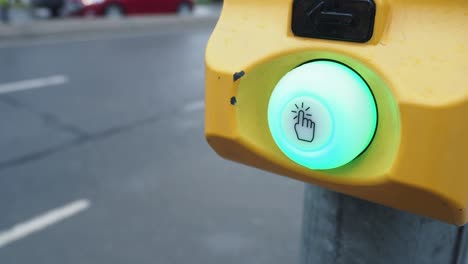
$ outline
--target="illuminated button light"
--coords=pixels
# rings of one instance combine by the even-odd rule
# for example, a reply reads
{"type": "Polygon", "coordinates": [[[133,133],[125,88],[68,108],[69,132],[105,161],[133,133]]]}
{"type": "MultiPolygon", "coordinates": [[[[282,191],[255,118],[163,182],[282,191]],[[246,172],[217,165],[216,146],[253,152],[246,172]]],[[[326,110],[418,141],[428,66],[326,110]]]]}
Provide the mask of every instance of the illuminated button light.
{"type": "Polygon", "coordinates": [[[270,98],[268,109],[268,120],[270,131],[274,140],[283,153],[294,162],[311,169],[333,169],[349,163],[365,150],[372,140],[377,126],[377,110],[373,95],[366,83],[358,74],[348,67],[336,62],[322,60],[308,63],[300,66],[287,73],[277,84],[270,98]]]}

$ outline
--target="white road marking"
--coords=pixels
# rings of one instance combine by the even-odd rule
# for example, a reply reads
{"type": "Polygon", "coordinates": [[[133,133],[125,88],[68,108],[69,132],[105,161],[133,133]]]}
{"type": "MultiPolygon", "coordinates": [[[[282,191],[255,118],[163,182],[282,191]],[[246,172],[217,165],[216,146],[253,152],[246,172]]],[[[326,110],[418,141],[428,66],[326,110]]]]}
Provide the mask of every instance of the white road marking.
{"type": "Polygon", "coordinates": [[[41,88],[45,87],[50,86],[60,85],[68,82],[68,78],[63,75],[55,75],[53,76],[41,78],[25,80],[15,82],[0,84],[0,94],[15,92],[25,90],[41,88]]]}
{"type": "Polygon", "coordinates": [[[40,231],[48,227],[74,215],[90,207],[90,201],[86,199],[81,199],[66,205],[49,211],[25,222],[20,223],[15,225],[11,228],[7,230],[0,232],[0,248],[1,248],[11,243],[26,237],[32,234],[40,231]]]}
{"type": "Polygon", "coordinates": [[[191,112],[204,109],[205,105],[204,101],[202,100],[198,101],[196,101],[188,104],[184,107],[184,111],[187,112],[191,112]]]}

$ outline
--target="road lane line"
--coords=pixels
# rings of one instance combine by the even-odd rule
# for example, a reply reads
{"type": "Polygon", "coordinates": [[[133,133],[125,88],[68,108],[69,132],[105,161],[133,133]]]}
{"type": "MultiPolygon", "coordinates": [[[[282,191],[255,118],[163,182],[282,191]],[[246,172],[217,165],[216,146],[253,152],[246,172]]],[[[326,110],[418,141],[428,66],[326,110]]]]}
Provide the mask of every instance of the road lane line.
{"type": "Polygon", "coordinates": [[[11,228],[7,230],[0,232],[0,248],[1,248],[11,243],[26,237],[32,234],[40,231],[50,226],[66,219],[76,214],[89,208],[90,206],[90,201],[86,199],[81,199],[58,208],[49,211],[25,222],[19,223],[15,225],[11,228]]]}
{"type": "Polygon", "coordinates": [[[25,90],[41,88],[49,86],[52,86],[64,84],[68,82],[68,78],[63,75],[55,75],[53,76],[41,78],[25,80],[15,82],[0,84],[0,94],[15,92],[25,90]]]}
{"type": "Polygon", "coordinates": [[[188,104],[184,107],[184,111],[187,112],[191,112],[204,109],[205,105],[203,100],[199,100],[201,101],[196,101],[188,104]]]}

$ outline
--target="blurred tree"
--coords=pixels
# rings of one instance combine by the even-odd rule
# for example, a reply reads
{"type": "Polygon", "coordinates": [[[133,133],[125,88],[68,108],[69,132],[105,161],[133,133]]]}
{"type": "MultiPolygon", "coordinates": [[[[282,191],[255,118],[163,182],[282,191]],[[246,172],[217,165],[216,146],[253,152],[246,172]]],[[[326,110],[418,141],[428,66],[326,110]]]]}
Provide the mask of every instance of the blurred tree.
{"type": "Polygon", "coordinates": [[[4,23],[8,23],[9,21],[9,10],[10,4],[9,0],[0,0],[0,20],[4,23]]]}

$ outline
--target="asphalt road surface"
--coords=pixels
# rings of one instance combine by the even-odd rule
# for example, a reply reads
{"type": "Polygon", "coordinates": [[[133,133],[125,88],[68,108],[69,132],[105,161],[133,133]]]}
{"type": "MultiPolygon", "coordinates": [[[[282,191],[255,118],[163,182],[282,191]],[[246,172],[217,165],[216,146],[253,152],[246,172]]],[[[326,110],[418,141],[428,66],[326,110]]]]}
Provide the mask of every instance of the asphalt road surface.
{"type": "Polygon", "coordinates": [[[121,32],[96,36],[81,36],[15,41],[0,48],[0,264],[41,263],[237,263],[297,263],[300,249],[300,230],[303,200],[303,183],[223,160],[210,149],[203,137],[204,51],[211,29],[187,24],[183,29],[160,32],[121,32]]]}

